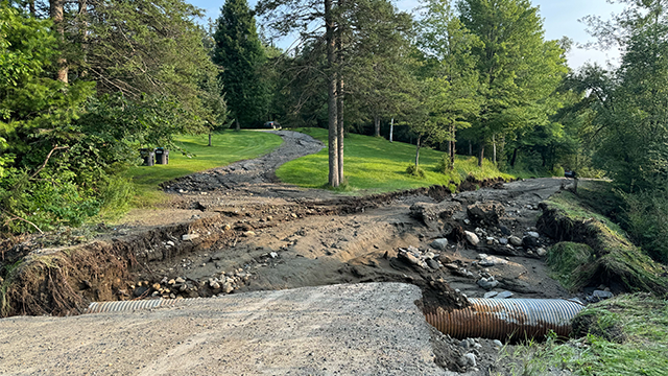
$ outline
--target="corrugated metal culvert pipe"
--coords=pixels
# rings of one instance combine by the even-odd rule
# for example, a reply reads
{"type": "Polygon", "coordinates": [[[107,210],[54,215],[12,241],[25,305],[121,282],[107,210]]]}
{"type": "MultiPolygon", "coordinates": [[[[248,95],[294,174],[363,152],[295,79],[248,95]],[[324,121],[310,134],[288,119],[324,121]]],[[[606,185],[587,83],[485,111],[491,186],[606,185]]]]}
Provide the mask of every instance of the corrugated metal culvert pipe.
{"type": "Polygon", "coordinates": [[[514,339],[519,340],[529,338],[540,338],[544,336],[551,330],[560,336],[568,336],[572,330],[571,321],[585,306],[572,301],[552,299],[489,299],[469,298],[471,306],[449,312],[440,308],[435,312],[425,312],[426,321],[443,333],[459,339],[480,337],[485,338],[504,340],[514,339]]]}
{"type": "Polygon", "coordinates": [[[161,298],[157,299],[122,301],[96,302],[90,303],[85,313],[99,313],[114,312],[131,311],[139,309],[148,309],[163,306],[170,306],[180,302],[181,303],[195,300],[198,298],[178,299],[164,299],[161,298]]]}

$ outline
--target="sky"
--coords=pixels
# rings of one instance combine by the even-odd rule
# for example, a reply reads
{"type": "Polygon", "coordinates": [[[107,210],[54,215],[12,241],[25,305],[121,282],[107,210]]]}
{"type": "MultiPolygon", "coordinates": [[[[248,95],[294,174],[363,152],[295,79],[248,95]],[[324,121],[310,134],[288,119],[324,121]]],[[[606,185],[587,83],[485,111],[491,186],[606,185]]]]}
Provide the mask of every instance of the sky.
{"type": "MultiPolygon", "coordinates": [[[[571,38],[575,43],[567,57],[569,66],[574,69],[581,67],[585,62],[596,63],[606,67],[608,63],[617,64],[620,55],[618,51],[600,51],[578,47],[592,40],[585,30],[586,26],[578,20],[588,15],[598,15],[606,19],[613,13],[619,13],[624,7],[619,4],[610,4],[603,0],[531,0],[534,5],[539,7],[541,16],[544,20],[545,35],[547,40],[560,39],[564,36],[571,38]]],[[[224,0],[186,0],[206,11],[206,18],[217,19],[224,0]]],[[[395,3],[400,10],[411,11],[420,5],[418,0],[400,0],[395,3]]],[[[277,46],[285,49],[295,41],[288,38],[277,42],[277,46]]],[[[254,7],[258,0],[249,0],[249,7],[254,7]]]]}

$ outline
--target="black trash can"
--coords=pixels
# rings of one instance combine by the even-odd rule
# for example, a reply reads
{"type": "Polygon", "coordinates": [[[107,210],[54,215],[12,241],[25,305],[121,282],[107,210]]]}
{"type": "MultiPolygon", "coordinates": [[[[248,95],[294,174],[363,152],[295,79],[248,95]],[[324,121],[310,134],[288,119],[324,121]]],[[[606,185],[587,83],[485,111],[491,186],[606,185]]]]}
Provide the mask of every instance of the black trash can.
{"type": "Polygon", "coordinates": [[[155,162],[155,149],[143,148],[139,150],[141,158],[143,158],[143,165],[146,166],[153,166],[155,162]]]}
{"type": "Polygon", "coordinates": [[[155,149],[155,162],[156,164],[160,164],[167,165],[169,160],[169,151],[166,149],[161,147],[155,149]]]}

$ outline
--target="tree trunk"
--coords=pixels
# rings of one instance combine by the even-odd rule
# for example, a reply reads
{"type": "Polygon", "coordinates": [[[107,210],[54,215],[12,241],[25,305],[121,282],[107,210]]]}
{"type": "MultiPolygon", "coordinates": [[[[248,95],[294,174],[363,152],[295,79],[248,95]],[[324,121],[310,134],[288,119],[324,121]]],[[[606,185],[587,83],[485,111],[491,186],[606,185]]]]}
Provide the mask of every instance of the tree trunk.
{"type": "Polygon", "coordinates": [[[212,145],[212,131],[211,129],[208,135],[208,146],[211,147],[212,145]]]}
{"type": "Polygon", "coordinates": [[[240,131],[240,124],[238,119],[235,119],[235,131],[238,131],[236,132],[240,131]]]}
{"type": "Polygon", "coordinates": [[[418,136],[416,144],[416,148],[415,163],[416,171],[419,166],[419,155],[421,144],[421,136],[418,136]]]}
{"type": "MultiPolygon", "coordinates": [[[[338,112],[337,117],[338,125],[337,129],[338,135],[338,176],[340,184],[344,183],[344,116],[344,104],[343,85],[344,87],[343,79],[339,77],[337,91],[338,96],[337,109],[338,112]]],[[[338,42],[340,43],[340,38],[338,42]]]]}
{"type": "Polygon", "coordinates": [[[482,167],[483,165],[484,154],[485,144],[483,141],[480,146],[480,151],[478,161],[478,167],[482,167]]]}
{"type": "Polygon", "coordinates": [[[497,146],[495,136],[494,134],[492,138],[493,146],[493,164],[496,165],[497,163],[497,146]]]}
{"type": "Polygon", "coordinates": [[[32,17],[35,17],[36,15],[35,0],[29,0],[29,11],[32,17]]]}
{"type": "MultiPolygon", "coordinates": [[[[78,27],[80,28],[81,46],[82,54],[83,54],[82,58],[85,64],[87,61],[87,55],[89,48],[88,40],[89,32],[89,24],[87,20],[88,15],[87,0],[79,0],[79,13],[77,17],[78,21],[78,27]]],[[[87,77],[88,73],[85,69],[80,72],[80,77],[84,78],[87,77]]]]}
{"type": "Polygon", "coordinates": [[[392,118],[391,121],[390,131],[389,138],[389,142],[392,143],[393,141],[393,130],[394,122],[394,118],[392,118]]]}
{"type": "Polygon", "coordinates": [[[513,153],[510,164],[512,169],[515,166],[516,160],[518,153],[518,149],[520,148],[515,148],[513,152],[513,153]]]}
{"type": "Polygon", "coordinates": [[[376,137],[380,137],[380,119],[378,116],[374,116],[374,136],[376,137]]]}
{"type": "MultiPolygon", "coordinates": [[[[50,0],[50,17],[54,25],[54,28],[57,32],[60,43],[64,43],[64,27],[63,23],[64,19],[64,0],[50,0]]],[[[67,84],[68,82],[68,71],[67,62],[65,58],[60,57],[57,61],[58,68],[57,73],[57,80],[67,84]]]]}
{"type": "Polygon", "coordinates": [[[327,59],[329,68],[327,82],[328,80],[328,125],[329,133],[328,137],[329,165],[329,183],[331,187],[339,187],[338,148],[337,94],[336,92],[337,88],[336,61],[336,54],[335,27],[332,12],[332,0],[324,0],[326,32],[327,59]]]}
{"type": "Polygon", "coordinates": [[[454,169],[455,162],[456,146],[456,129],[454,124],[452,124],[451,127],[451,138],[449,152],[450,166],[450,170],[454,169]]]}
{"type": "Polygon", "coordinates": [[[473,141],[469,140],[468,143],[469,148],[468,155],[471,156],[473,155],[472,142],[473,141]]]}

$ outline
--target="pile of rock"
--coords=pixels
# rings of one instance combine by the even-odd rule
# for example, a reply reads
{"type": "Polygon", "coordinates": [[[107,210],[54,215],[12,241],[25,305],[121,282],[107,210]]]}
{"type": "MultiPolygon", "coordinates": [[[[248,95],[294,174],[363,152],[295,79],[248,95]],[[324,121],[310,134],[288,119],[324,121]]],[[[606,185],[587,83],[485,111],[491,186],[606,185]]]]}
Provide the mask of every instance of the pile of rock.
{"type": "MultiPolygon", "coordinates": [[[[409,246],[407,249],[401,248],[400,247],[397,258],[404,261],[407,263],[428,271],[431,270],[440,270],[443,266],[439,259],[440,255],[430,250],[421,250],[413,246],[409,246]]],[[[447,239],[446,244],[447,246],[447,239]]]]}
{"type": "Polygon", "coordinates": [[[130,286],[135,298],[152,298],[175,299],[201,297],[208,297],[214,295],[225,294],[229,294],[247,284],[252,277],[251,273],[245,271],[240,268],[230,272],[225,272],[213,277],[199,280],[199,281],[183,277],[178,277],[170,279],[165,277],[160,281],[152,284],[147,281],[141,281],[136,284],[130,286]]]}

